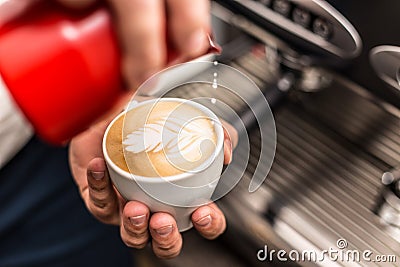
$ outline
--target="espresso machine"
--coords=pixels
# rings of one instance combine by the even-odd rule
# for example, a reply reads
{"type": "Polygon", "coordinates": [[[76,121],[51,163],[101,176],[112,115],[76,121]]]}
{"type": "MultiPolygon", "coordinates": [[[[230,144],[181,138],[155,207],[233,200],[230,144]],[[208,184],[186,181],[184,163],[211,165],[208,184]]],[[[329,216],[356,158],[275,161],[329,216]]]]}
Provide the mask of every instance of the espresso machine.
{"type": "MultiPolygon", "coordinates": [[[[219,0],[212,2],[212,11],[217,39],[224,51],[216,60],[237,69],[252,79],[262,91],[269,103],[275,120],[277,142],[274,160],[264,182],[253,192],[249,192],[251,178],[259,161],[260,151],[259,131],[246,110],[239,104],[232,104],[244,123],[251,140],[248,165],[239,183],[225,196],[217,202],[226,215],[228,228],[225,234],[216,241],[204,241],[193,231],[184,234],[185,243],[182,254],[175,260],[161,263],[167,266],[203,266],[210,263],[215,266],[398,266],[400,261],[400,53],[399,17],[400,1],[278,0],[219,0]],[[288,257],[290,252],[314,251],[320,256],[334,249],[340,257],[311,258],[305,259],[288,257]],[[280,260],[276,255],[270,259],[266,249],[270,252],[284,251],[280,260]]],[[[234,152],[232,167],[243,152],[239,146],[234,152]]],[[[191,88],[186,94],[196,94],[195,88],[191,88]]]]}

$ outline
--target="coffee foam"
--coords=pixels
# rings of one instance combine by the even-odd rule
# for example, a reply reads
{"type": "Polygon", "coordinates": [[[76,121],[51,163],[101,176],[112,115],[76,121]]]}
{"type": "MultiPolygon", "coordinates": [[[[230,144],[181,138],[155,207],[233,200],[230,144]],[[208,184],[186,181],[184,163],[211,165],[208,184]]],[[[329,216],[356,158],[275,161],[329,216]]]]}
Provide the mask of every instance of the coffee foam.
{"type": "Polygon", "coordinates": [[[138,153],[144,152],[149,153],[157,153],[163,150],[171,157],[175,157],[180,156],[177,154],[186,155],[193,152],[195,159],[187,159],[192,161],[201,159],[201,151],[200,146],[202,141],[214,139],[213,132],[209,128],[208,121],[201,117],[195,118],[188,122],[175,116],[179,114],[172,114],[169,116],[163,116],[127,135],[123,142],[124,145],[127,152],[138,153]]]}
{"type": "MultiPolygon", "coordinates": [[[[126,162],[123,163],[115,161],[113,156],[109,153],[114,162],[120,167],[125,170],[129,169],[131,173],[142,176],[151,177],[163,177],[175,175],[190,171],[195,169],[212,157],[216,144],[216,135],[214,127],[214,122],[201,111],[187,104],[174,101],[163,101],[140,106],[128,112],[124,121],[124,130],[119,136],[120,147],[116,149],[119,153],[123,150],[126,162]]],[[[119,120],[113,125],[116,127],[121,127],[119,120]]],[[[120,159],[121,156],[115,156],[120,159]]]]}

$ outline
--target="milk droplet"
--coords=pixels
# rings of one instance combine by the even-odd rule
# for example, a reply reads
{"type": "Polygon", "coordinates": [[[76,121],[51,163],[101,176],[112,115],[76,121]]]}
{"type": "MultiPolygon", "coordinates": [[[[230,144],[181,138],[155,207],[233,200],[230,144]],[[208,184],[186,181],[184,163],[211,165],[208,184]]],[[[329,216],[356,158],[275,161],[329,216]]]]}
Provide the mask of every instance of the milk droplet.
{"type": "Polygon", "coordinates": [[[216,104],[217,100],[214,98],[212,98],[211,101],[212,104],[216,104]]]}
{"type": "Polygon", "coordinates": [[[218,63],[219,62],[215,61],[213,62],[216,67],[218,64],[218,63]]]}
{"type": "Polygon", "coordinates": [[[215,77],[219,76],[218,75],[215,71],[214,76],[215,77]]]}

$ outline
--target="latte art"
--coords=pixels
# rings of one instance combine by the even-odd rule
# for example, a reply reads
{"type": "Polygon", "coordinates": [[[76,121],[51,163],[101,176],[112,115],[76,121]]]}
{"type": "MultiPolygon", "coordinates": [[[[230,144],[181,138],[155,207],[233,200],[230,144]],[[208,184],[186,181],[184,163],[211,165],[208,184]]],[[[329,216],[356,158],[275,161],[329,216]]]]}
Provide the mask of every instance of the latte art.
{"type": "Polygon", "coordinates": [[[149,177],[162,177],[175,175],[194,170],[207,161],[212,161],[212,157],[216,147],[216,136],[214,122],[200,110],[190,105],[183,102],[165,101],[158,102],[139,106],[129,111],[124,119],[122,138],[122,148],[124,153],[126,164],[130,172],[137,175],[149,177]]]}
{"type": "Polygon", "coordinates": [[[164,116],[156,120],[152,123],[149,123],[130,134],[129,133],[123,143],[127,152],[136,153],[147,152],[157,153],[163,151],[171,158],[176,158],[180,156],[192,161],[200,160],[202,156],[201,144],[205,141],[215,142],[214,132],[209,126],[208,118],[201,117],[195,118],[188,122],[175,116],[178,114],[172,114],[170,117],[164,116]],[[187,155],[192,155],[189,157],[185,156],[187,155]]]}

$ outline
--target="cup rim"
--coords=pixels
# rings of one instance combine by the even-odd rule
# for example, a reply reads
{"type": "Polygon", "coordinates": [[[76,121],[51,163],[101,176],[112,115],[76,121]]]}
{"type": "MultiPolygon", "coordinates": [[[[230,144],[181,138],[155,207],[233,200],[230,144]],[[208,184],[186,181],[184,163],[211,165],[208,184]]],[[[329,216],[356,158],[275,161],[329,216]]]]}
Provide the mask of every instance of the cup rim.
{"type": "MultiPolygon", "coordinates": [[[[214,124],[215,130],[217,137],[217,144],[213,154],[211,155],[216,158],[217,158],[222,149],[223,151],[224,132],[222,124],[217,116],[210,109],[203,105],[192,100],[180,98],[167,97],[165,98],[157,98],[153,99],[145,100],[134,105],[133,107],[127,108],[115,117],[108,125],[103,137],[102,146],[103,154],[107,164],[109,166],[122,177],[130,180],[148,183],[173,182],[179,181],[193,176],[193,173],[188,172],[170,176],[160,177],[142,176],[131,173],[122,169],[114,163],[108,155],[106,143],[107,143],[107,138],[106,138],[111,127],[120,117],[125,115],[128,112],[133,109],[152,102],[165,101],[175,101],[183,103],[188,103],[194,106],[199,109],[214,120],[220,122],[214,124]]],[[[198,172],[200,173],[208,168],[201,169],[202,166],[206,164],[211,164],[206,161],[201,164],[198,168],[203,170],[198,172]]]]}

